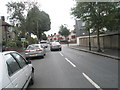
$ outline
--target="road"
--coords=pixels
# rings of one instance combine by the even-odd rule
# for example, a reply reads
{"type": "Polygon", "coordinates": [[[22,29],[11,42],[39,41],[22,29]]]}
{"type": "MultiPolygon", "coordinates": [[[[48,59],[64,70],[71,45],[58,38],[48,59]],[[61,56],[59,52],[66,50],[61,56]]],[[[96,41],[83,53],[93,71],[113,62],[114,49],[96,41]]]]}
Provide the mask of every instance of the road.
{"type": "Polygon", "coordinates": [[[66,46],[62,46],[62,51],[49,51],[49,47],[47,50],[47,53],[45,57],[43,58],[35,58],[31,60],[33,65],[35,69],[35,79],[34,77],[35,82],[34,85],[27,87],[30,88],[102,88],[100,89],[107,88],[118,88],[118,62],[119,61],[108,58],[96,55],[89,53],[84,52],[71,49],[66,46]]]}

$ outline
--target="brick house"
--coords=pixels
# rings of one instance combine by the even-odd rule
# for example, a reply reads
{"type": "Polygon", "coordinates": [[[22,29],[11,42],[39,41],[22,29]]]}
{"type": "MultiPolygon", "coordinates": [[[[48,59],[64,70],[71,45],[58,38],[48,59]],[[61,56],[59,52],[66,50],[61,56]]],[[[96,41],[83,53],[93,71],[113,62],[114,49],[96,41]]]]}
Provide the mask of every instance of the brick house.
{"type": "Polygon", "coordinates": [[[2,41],[8,42],[9,41],[15,40],[15,34],[16,33],[12,32],[11,28],[12,30],[12,25],[8,24],[10,23],[5,22],[5,20],[3,16],[1,17],[2,21],[2,41]]]}

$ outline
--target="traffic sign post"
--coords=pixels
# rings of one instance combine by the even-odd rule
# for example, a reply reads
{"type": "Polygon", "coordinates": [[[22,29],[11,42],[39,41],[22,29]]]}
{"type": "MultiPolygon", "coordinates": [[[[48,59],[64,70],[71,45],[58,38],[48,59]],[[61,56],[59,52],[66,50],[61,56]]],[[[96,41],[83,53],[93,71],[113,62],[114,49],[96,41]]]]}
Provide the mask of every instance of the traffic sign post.
{"type": "Polygon", "coordinates": [[[24,46],[24,42],[27,40],[25,38],[21,38],[21,40],[23,43],[23,50],[25,50],[24,46]]]}

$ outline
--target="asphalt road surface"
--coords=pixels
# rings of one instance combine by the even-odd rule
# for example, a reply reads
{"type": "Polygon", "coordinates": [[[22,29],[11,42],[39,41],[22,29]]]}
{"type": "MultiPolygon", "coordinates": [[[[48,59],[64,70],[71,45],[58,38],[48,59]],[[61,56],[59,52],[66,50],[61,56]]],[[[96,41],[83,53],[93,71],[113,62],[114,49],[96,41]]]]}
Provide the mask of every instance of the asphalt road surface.
{"type": "Polygon", "coordinates": [[[50,51],[48,47],[46,56],[43,58],[35,58],[31,60],[33,65],[35,69],[34,84],[34,85],[27,87],[30,88],[100,88],[101,90],[104,88],[118,88],[118,61],[113,59],[100,56],[89,53],[84,52],[71,49],[66,46],[62,46],[62,51],[50,51]]]}

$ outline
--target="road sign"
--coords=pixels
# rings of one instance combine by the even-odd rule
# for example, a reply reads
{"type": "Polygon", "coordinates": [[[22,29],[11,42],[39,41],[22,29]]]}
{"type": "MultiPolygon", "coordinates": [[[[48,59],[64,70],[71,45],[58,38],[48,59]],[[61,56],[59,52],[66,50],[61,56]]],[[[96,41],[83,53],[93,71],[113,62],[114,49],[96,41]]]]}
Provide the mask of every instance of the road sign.
{"type": "Polygon", "coordinates": [[[21,38],[21,41],[25,42],[23,41],[27,40],[25,38],[21,38]]]}

